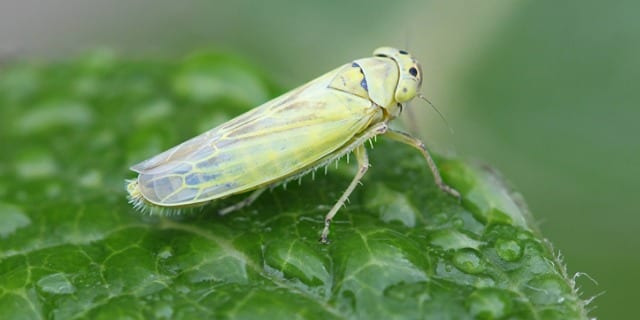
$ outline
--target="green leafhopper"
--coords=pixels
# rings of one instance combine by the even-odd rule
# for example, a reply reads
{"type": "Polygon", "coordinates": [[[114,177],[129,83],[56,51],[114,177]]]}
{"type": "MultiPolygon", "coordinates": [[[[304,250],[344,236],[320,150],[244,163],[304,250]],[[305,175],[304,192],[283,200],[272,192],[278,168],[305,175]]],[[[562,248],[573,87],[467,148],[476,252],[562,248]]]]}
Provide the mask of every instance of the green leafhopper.
{"type": "Polygon", "coordinates": [[[422,142],[408,134],[389,128],[388,123],[399,115],[404,105],[418,95],[422,82],[422,67],[408,52],[389,47],[375,49],[372,57],[357,59],[189,140],[131,167],[138,175],[137,179],[127,181],[128,198],[135,208],[143,210],[149,208],[184,208],[204,205],[214,200],[246,192],[254,191],[244,200],[219,212],[223,214],[248,206],[266,189],[300,177],[320,167],[326,166],[353,151],[357,160],[359,170],[345,191],[325,217],[325,222],[320,241],[326,244],[331,220],[353,191],[370,166],[364,143],[380,134],[418,149],[426,160],[440,189],[457,197],[459,193],[444,183],[432,158],[422,142]]]}

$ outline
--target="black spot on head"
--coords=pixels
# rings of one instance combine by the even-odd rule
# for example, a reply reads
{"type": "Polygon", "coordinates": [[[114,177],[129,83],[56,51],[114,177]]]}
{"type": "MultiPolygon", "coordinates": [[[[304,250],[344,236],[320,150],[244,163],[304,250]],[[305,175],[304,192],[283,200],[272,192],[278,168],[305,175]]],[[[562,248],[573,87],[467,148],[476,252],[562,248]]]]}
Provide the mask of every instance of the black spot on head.
{"type": "Polygon", "coordinates": [[[418,71],[415,67],[411,67],[409,70],[409,73],[413,76],[415,77],[416,75],[417,77],[418,71]]]}
{"type": "Polygon", "coordinates": [[[409,53],[407,51],[403,50],[399,50],[399,53],[403,55],[407,55],[409,53]]]}
{"type": "Polygon", "coordinates": [[[388,56],[384,54],[377,54],[374,56],[379,57],[388,58],[388,56]]]}

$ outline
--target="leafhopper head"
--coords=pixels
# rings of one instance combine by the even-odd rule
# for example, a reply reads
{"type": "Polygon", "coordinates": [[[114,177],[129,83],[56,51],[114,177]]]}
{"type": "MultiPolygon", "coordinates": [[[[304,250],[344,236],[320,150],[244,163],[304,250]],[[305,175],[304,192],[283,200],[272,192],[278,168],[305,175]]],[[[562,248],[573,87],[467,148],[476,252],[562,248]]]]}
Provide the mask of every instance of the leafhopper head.
{"type": "Polygon", "coordinates": [[[374,50],[374,56],[379,57],[384,57],[393,59],[398,64],[399,74],[397,85],[394,94],[395,101],[398,103],[403,103],[413,99],[418,93],[422,83],[422,68],[418,61],[414,58],[406,51],[390,47],[382,47],[374,50]]]}

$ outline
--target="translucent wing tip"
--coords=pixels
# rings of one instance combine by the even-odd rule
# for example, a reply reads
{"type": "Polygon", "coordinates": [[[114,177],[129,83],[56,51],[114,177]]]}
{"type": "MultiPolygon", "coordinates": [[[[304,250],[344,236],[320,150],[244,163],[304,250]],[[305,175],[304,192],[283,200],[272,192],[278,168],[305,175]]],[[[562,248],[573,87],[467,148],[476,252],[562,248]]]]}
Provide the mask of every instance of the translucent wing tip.
{"type": "Polygon", "coordinates": [[[140,173],[141,173],[150,167],[148,164],[149,164],[150,159],[147,159],[129,167],[129,169],[135,172],[140,173]]]}
{"type": "Polygon", "coordinates": [[[144,198],[139,187],[137,179],[126,179],[125,182],[125,187],[128,193],[128,202],[137,210],[144,213],[145,212],[150,211],[150,207],[148,203],[144,198]]]}
{"type": "Polygon", "coordinates": [[[137,211],[150,215],[158,215],[167,216],[178,215],[182,214],[184,208],[166,207],[162,207],[154,204],[147,200],[142,193],[139,187],[138,180],[136,179],[126,179],[125,182],[125,187],[128,193],[127,197],[128,201],[137,211]]]}

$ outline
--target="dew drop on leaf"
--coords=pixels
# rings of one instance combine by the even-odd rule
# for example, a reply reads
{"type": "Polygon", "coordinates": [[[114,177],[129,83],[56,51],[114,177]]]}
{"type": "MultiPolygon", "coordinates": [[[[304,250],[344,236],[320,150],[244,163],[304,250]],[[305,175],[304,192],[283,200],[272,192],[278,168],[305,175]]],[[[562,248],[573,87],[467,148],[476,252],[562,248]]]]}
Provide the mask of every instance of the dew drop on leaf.
{"type": "Polygon", "coordinates": [[[471,248],[476,249],[482,244],[482,242],[474,239],[467,235],[463,233],[453,230],[444,230],[435,232],[430,236],[432,245],[439,246],[446,250],[455,249],[471,248]]]}
{"type": "Polygon", "coordinates": [[[509,262],[513,262],[518,260],[522,257],[523,249],[521,245],[517,242],[513,240],[498,239],[495,244],[497,253],[499,257],[505,261],[509,262]]]}
{"type": "Polygon", "coordinates": [[[481,258],[475,250],[471,249],[463,249],[455,252],[452,258],[453,264],[460,270],[466,273],[472,274],[476,274],[484,271],[484,267],[481,258]]]}

